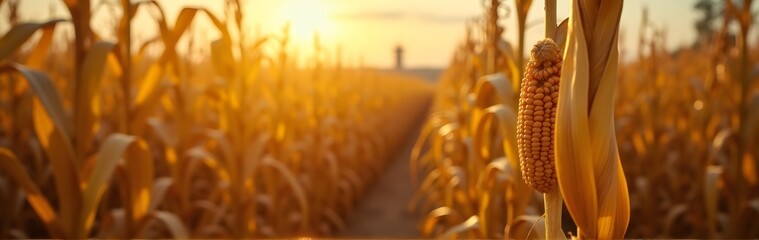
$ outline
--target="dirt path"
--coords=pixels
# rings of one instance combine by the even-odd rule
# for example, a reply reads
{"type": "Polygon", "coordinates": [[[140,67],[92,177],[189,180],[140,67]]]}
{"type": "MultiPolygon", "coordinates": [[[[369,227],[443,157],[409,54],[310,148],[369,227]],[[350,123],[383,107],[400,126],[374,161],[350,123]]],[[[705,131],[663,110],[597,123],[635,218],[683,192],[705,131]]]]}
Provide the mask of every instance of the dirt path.
{"type": "Polygon", "coordinates": [[[405,144],[397,153],[393,162],[389,163],[384,174],[370,188],[366,194],[359,202],[356,208],[347,219],[348,230],[341,237],[354,238],[419,238],[418,223],[418,217],[406,211],[406,207],[415,190],[415,186],[411,186],[409,174],[409,156],[414,143],[419,133],[419,128],[423,121],[420,120],[413,133],[409,134],[405,144]]]}

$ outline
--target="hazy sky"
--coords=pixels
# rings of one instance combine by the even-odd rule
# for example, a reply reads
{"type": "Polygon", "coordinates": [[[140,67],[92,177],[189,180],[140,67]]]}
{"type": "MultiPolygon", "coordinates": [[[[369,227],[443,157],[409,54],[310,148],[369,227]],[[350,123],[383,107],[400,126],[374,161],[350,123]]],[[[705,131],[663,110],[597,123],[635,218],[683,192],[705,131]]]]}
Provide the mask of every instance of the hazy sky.
{"type": "MultiPolygon", "coordinates": [[[[327,47],[333,49],[337,46],[341,46],[345,62],[356,63],[360,58],[369,66],[385,68],[393,66],[394,47],[400,43],[406,50],[405,62],[408,67],[444,67],[448,62],[456,46],[464,38],[465,22],[473,17],[482,15],[481,0],[241,0],[244,7],[246,34],[251,36],[257,33],[266,34],[273,33],[278,34],[287,21],[291,21],[293,40],[300,53],[307,55],[311,53],[314,30],[319,30],[322,41],[327,47]]],[[[693,10],[694,0],[626,0],[624,6],[621,28],[624,33],[623,46],[632,54],[636,49],[638,32],[643,6],[648,6],[650,19],[655,25],[667,29],[669,49],[689,44],[695,36],[693,22],[700,16],[693,10]]],[[[21,21],[42,21],[51,17],[68,18],[67,11],[63,10],[63,0],[22,0],[21,21]],[[57,7],[62,9],[50,10],[57,7]]],[[[157,0],[165,9],[168,19],[174,19],[182,7],[199,6],[207,8],[219,16],[223,16],[225,0],[157,0]]],[[[543,0],[534,0],[527,23],[537,23],[527,31],[526,43],[536,42],[543,35],[543,0]]],[[[134,36],[139,39],[146,39],[155,35],[156,26],[149,12],[141,11],[135,20],[134,36]]],[[[103,8],[95,12],[93,25],[106,36],[113,24],[115,12],[120,14],[119,10],[110,10],[103,8]]],[[[196,21],[196,37],[203,40],[214,40],[218,35],[206,20],[196,21]]],[[[506,27],[504,37],[516,45],[516,15],[513,10],[510,16],[501,20],[506,27]]],[[[560,20],[568,17],[570,0],[558,0],[558,16],[560,20]]],[[[4,4],[0,9],[0,33],[8,30],[7,18],[8,10],[4,4]]],[[[505,4],[513,9],[514,1],[506,0],[505,4]]],[[[93,0],[94,6],[102,0],[93,0]]],[[[118,0],[104,0],[114,2],[118,0]]]]}

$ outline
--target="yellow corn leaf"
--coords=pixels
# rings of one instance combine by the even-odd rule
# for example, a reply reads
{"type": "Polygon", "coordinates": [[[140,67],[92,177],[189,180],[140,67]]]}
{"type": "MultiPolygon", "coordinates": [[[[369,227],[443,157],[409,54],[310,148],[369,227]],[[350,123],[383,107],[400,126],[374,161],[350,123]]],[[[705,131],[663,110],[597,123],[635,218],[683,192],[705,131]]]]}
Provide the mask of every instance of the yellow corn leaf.
{"type": "Polygon", "coordinates": [[[596,91],[600,91],[599,84],[607,79],[614,78],[613,84],[616,86],[616,81],[617,71],[611,71],[607,67],[612,67],[616,68],[618,64],[618,50],[617,46],[618,42],[618,33],[623,1],[602,1],[598,3],[589,0],[587,4],[581,4],[581,6],[591,5],[582,9],[592,13],[582,14],[580,16],[595,16],[594,22],[587,24],[593,24],[591,28],[585,28],[584,33],[587,37],[587,46],[593,46],[587,48],[590,64],[590,92],[589,99],[594,99],[590,104],[595,104],[598,98],[595,98],[596,91]]]}
{"type": "Polygon", "coordinates": [[[194,17],[199,9],[197,8],[183,8],[180,12],[175,21],[172,31],[172,36],[174,39],[176,42],[182,34],[186,31],[194,19],[194,17]]]}
{"type": "Polygon", "coordinates": [[[518,14],[524,17],[519,17],[522,18],[526,18],[526,16],[531,6],[532,2],[532,0],[516,0],[516,4],[518,9],[518,14]]]}
{"type": "Polygon", "coordinates": [[[175,214],[170,212],[162,211],[155,211],[150,214],[153,218],[164,224],[171,234],[172,238],[177,239],[186,239],[190,237],[181,219],[175,214]]]}
{"type": "Polygon", "coordinates": [[[710,237],[715,238],[717,237],[716,227],[718,224],[717,216],[718,212],[719,190],[719,181],[723,171],[723,168],[720,166],[708,166],[705,173],[704,194],[704,201],[706,216],[707,219],[710,237]]]}
{"type": "Polygon", "coordinates": [[[487,189],[490,187],[486,187],[498,182],[511,181],[515,178],[513,175],[514,171],[512,167],[506,158],[502,157],[491,160],[488,164],[483,171],[482,175],[478,179],[478,191],[484,194],[488,192],[487,189]]]}
{"type": "Polygon", "coordinates": [[[582,24],[579,20],[578,5],[577,1],[573,1],[572,15],[570,19],[569,34],[565,51],[561,75],[555,134],[555,146],[557,178],[566,206],[578,227],[590,238],[595,238],[598,210],[598,205],[596,196],[596,183],[594,179],[594,170],[592,162],[588,162],[591,146],[589,135],[588,110],[589,64],[587,46],[582,24]]]}
{"type": "MultiPolygon", "coordinates": [[[[142,80],[137,92],[136,97],[132,106],[133,108],[142,107],[147,101],[156,91],[156,87],[162,79],[163,73],[163,64],[158,63],[151,64],[142,80]]],[[[155,103],[150,105],[156,105],[155,103]]]]}
{"type": "MultiPolygon", "coordinates": [[[[36,97],[33,104],[33,122],[38,139],[47,154],[53,169],[54,182],[59,199],[60,216],[64,219],[76,219],[81,206],[81,196],[79,168],[71,142],[71,125],[69,119],[66,115],[57,91],[51,80],[42,73],[14,63],[10,63],[0,66],[0,72],[16,72],[22,74],[36,97]]],[[[76,221],[63,221],[61,229],[63,236],[72,236],[76,221]]]]}
{"type": "MultiPolygon", "coordinates": [[[[59,206],[61,218],[68,219],[77,219],[81,208],[82,200],[80,182],[81,176],[75,160],[74,153],[69,140],[65,138],[61,131],[53,125],[50,117],[38,101],[34,101],[33,106],[33,121],[35,132],[49,159],[53,172],[54,182],[59,199],[59,206]]],[[[74,233],[77,221],[64,221],[62,224],[62,233],[69,238],[74,233]]]]}
{"type": "MultiPolygon", "coordinates": [[[[160,81],[160,85],[149,85],[151,86],[141,85],[144,87],[139,89],[138,96],[132,112],[131,126],[131,130],[137,133],[141,133],[145,129],[145,124],[150,116],[155,110],[161,106],[160,102],[164,96],[174,85],[173,83],[166,81],[160,81]]],[[[149,76],[145,80],[150,82],[147,84],[158,84],[158,79],[161,73],[159,69],[153,68],[154,66],[158,67],[157,64],[153,64],[150,68],[149,76]]],[[[168,145],[176,142],[166,142],[168,145]]]]}
{"type": "Polygon", "coordinates": [[[145,57],[147,49],[153,44],[157,43],[162,40],[161,39],[161,38],[157,36],[152,38],[151,38],[142,43],[138,49],[137,53],[133,56],[133,62],[138,63],[142,62],[142,61],[145,57]]]}
{"type": "Polygon", "coordinates": [[[454,211],[448,207],[440,207],[433,210],[427,214],[422,223],[421,229],[422,235],[427,238],[432,237],[435,232],[436,228],[443,217],[451,217],[454,211]]]}
{"type": "Polygon", "coordinates": [[[263,133],[258,136],[246,149],[244,157],[244,162],[243,177],[246,181],[253,180],[253,176],[256,168],[258,164],[258,160],[262,158],[265,152],[265,148],[267,144],[271,141],[271,134],[267,133],[263,133]]]}
{"type": "MultiPolygon", "coordinates": [[[[77,234],[80,237],[87,237],[92,226],[95,216],[95,212],[104,193],[109,184],[117,166],[123,157],[127,150],[136,157],[144,157],[149,154],[147,152],[147,146],[135,137],[118,133],[109,136],[102,144],[96,156],[96,160],[93,172],[90,176],[83,189],[83,207],[82,207],[80,224],[77,234]]],[[[150,181],[142,180],[136,180],[137,187],[130,188],[130,192],[138,192],[135,203],[143,206],[139,206],[137,212],[143,214],[147,208],[149,203],[148,189],[144,189],[145,193],[141,193],[146,182],[152,182],[152,174],[149,176],[141,176],[141,178],[150,177],[150,181]],[[143,199],[140,198],[144,195],[143,199]]],[[[144,160],[134,160],[137,162],[128,162],[138,167],[145,167],[144,160]]],[[[134,173],[127,174],[131,177],[134,173]]],[[[146,160],[152,162],[151,160],[146,160]]]]}
{"type": "Polygon", "coordinates": [[[329,169],[328,173],[330,178],[329,178],[331,182],[337,182],[339,179],[339,173],[340,165],[338,157],[333,153],[329,150],[325,151],[327,152],[321,153],[323,154],[322,158],[324,159],[328,166],[325,166],[329,169]]]}
{"type": "Polygon", "coordinates": [[[149,207],[148,206],[149,211],[157,210],[158,206],[162,203],[167,194],[169,190],[174,184],[173,178],[169,177],[160,177],[155,179],[150,196],[151,201],[149,207]]]}
{"type": "Polygon", "coordinates": [[[411,203],[413,204],[409,206],[411,212],[415,210],[419,201],[424,197],[428,197],[427,193],[431,191],[433,186],[440,178],[441,174],[439,169],[434,169],[429,172],[419,187],[419,190],[412,197],[411,203]]]}
{"type": "MultiPolygon", "coordinates": [[[[616,196],[627,189],[619,189],[618,181],[620,181],[618,171],[619,154],[617,148],[616,136],[614,124],[614,99],[614,95],[616,91],[616,77],[618,73],[616,60],[617,58],[616,36],[613,45],[613,49],[609,59],[614,59],[614,62],[607,64],[606,70],[603,75],[603,79],[599,82],[598,89],[593,100],[589,118],[589,126],[593,126],[593,131],[589,131],[591,140],[593,167],[597,189],[596,195],[598,200],[599,207],[598,218],[598,237],[605,239],[624,236],[624,231],[620,233],[615,232],[615,224],[619,224],[624,216],[617,216],[617,199],[608,200],[608,196],[616,196]]],[[[623,174],[621,180],[625,181],[623,174]]]]}
{"type": "Polygon", "coordinates": [[[121,65],[120,64],[119,60],[116,55],[112,54],[107,55],[106,63],[106,67],[113,75],[118,76],[122,76],[123,74],[123,70],[121,65]]]}
{"type": "Polygon", "coordinates": [[[56,238],[62,238],[66,237],[62,233],[57,216],[55,212],[37,186],[29,176],[18,158],[9,150],[5,148],[0,148],[0,171],[25,191],[27,201],[44,223],[51,237],[56,238]]]}
{"type": "Polygon", "coordinates": [[[621,167],[616,140],[614,122],[614,96],[616,89],[617,63],[618,59],[617,40],[618,25],[622,7],[621,1],[605,1],[601,2],[581,1],[574,1],[568,31],[559,97],[555,137],[557,177],[561,191],[568,209],[578,227],[578,233],[581,238],[596,238],[607,239],[623,237],[629,220],[629,199],[626,182],[621,167]]]}
{"type": "Polygon", "coordinates": [[[211,12],[206,9],[202,8],[197,9],[200,10],[204,12],[214,25],[222,34],[222,36],[229,38],[229,33],[227,30],[226,23],[219,20],[219,18],[211,12]]]}
{"type": "MultiPolygon", "coordinates": [[[[511,81],[507,76],[501,73],[495,73],[497,74],[492,74],[481,77],[477,82],[474,89],[475,97],[475,102],[474,104],[476,108],[483,109],[499,103],[512,109],[515,109],[515,93],[511,88],[511,81]]],[[[478,119],[477,117],[472,119],[478,119]]]]}
{"type": "Polygon", "coordinates": [[[221,155],[220,159],[224,165],[223,168],[230,170],[232,181],[237,181],[239,178],[239,173],[242,169],[237,166],[235,159],[235,152],[233,148],[232,143],[224,133],[218,130],[209,130],[204,131],[205,136],[213,140],[216,144],[220,151],[221,155]]]}
{"type": "Polygon", "coordinates": [[[101,224],[99,225],[98,238],[115,238],[128,236],[127,221],[126,213],[124,209],[119,208],[108,211],[110,212],[104,216],[101,224]]]}
{"type": "Polygon", "coordinates": [[[327,207],[324,211],[324,215],[330,223],[336,227],[338,232],[343,232],[347,229],[347,225],[345,221],[332,209],[327,207]]]}
{"type": "Polygon", "coordinates": [[[562,53],[566,43],[568,28],[568,22],[568,18],[564,20],[557,26],[554,36],[554,41],[558,46],[562,47],[562,53]]]}
{"type": "MultiPolygon", "coordinates": [[[[162,94],[154,94],[157,90],[156,87],[161,80],[168,62],[174,62],[175,70],[178,63],[175,47],[180,38],[189,27],[198,11],[206,12],[210,16],[209,12],[201,8],[183,8],[177,17],[173,29],[170,30],[165,20],[165,15],[162,8],[154,1],[135,3],[137,4],[151,4],[155,6],[160,13],[161,17],[159,21],[159,27],[164,46],[164,51],[158,62],[151,65],[141,84],[133,107],[142,106],[149,96],[162,96],[162,94]]],[[[140,48],[141,53],[147,45],[147,43],[140,48]]],[[[141,58],[141,55],[136,56],[141,58]]]]}
{"type": "MultiPolygon", "coordinates": [[[[220,21],[218,17],[208,10],[203,8],[199,8],[198,10],[203,11],[209,19],[214,25],[221,34],[221,38],[212,42],[211,46],[212,48],[212,59],[214,59],[215,66],[220,73],[225,76],[229,77],[233,70],[229,68],[234,66],[234,59],[232,53],[232,43],[230,34],[226,26],[226,22],[220,21]]],[[[180,33],[174,33],[177,34],[182,34],[180,33]]]]}
{"type": "Polygon", "coordinates": [[[160,13],[162,18],[164,18],[163,9],[154,1],[156,0],[144,0],[140,1],[130,1],[130,12],[128,17],[129,19],[133,19],[141,6],[147,4],[153,5],[158,11],[160,13]]]}
{"type": "Polygon", "coordinates": [[[22,23],[14,27],[1,38],[0,39],[0,60],[6,60],[15,52],[38,30],[42,28],[51,28],[56,24],[65,20],[56,19],[42,23],[22,23]]]}
{"type": "Polygon", "coordinates": [[[428,118],[423,125],[419,135],[412,149],[409,164],[411,179],[412,184],[416,185],[418,182],[419,167],[420,163],[420,158],[422,154],[423,149],[431,137],[433,132],[443,125],[445,121],[443,119],[441,112],[436,112],[431,114],[428,118]]]}
{"type": "Polygon", "coordinates": [[[493,208],[495,208],[498,202],[490,203],[493,201],[493,197],[500,194],[495,186],[497,184],[505,185],[506,184],[512,184],[513,175],[513,170],[508,162],[505,158],[501,157],[491,161],[479,175],[477,182],[477,192],[481,194],[478,196],[480,204],[478,216],[480,217],[480,232],[486,235],[486,237],[493,238],[492,233],[496,224],[487,221],[500,215],[499,213],[493,212],[493,208]]]}
{"type": "Polygon", "coordinates": [[[715,135],[714,140],[712,140],[711,148],[711,152],[715,154],[722,152],[726,146],[729,146],[730,142],[728,141],[738,141],[738,136],[735,131],[734,131],[730,128],[726,128],[721,130],[715,135]]]}
{"type": "MultiPolygon", "coordinates": [[[[223,38],[211,41],[211,58],[213,62],[214,69],[221,75],[227,78],[231,78],[234,70],[233,69],[236,64],[235,63],[232,52],[232,43],[228,41],[223,38]]],[[[232,103],[235,108],[240,104],[232,103]]]]}
{"type": "MultiPolygon", "coordinates": [[[[617,193],[616,201],[617,201],[616,207],[616,211],[615,220],[613,228],[613,235],[616,237],[622,237],[626,234],[630,219],[630,211],[631,207],[630,204],[630,195],[629,195],[627,183],[622,166],[621,159],[617,158],[617,174],[616,178],[618,192],[617,193]]],[[[615,141],[615,147],[616,145],[616,139],[615,141]]],[[[616,156],[619,156],[618,152],[616,156]]]]}
{"type": "MultiPolygon", "coordinates": [[[[517,117],[513,110],[502,105],[495,105],[485,109],[485,115],[483,119],[487,117],[497,121],[501,134],[504,139],[503,146],[507,158],[512,166],[519,166],[518,149],[517,150],[516,127],[517,117]]],[[[515,170],[515,177],[521,178],[521,171],[515,170]]],[[[486,129],[482,124],[478,131],[486,129]]],[[[482,123],[488,121],[480,121],[482,123]]]]}
{"type": "Polygon", "coordinates": [[[507,239],[547,239],[545,235],[545,225],[544,218],[541,216],[527,215],[517,217],[508,232],[507,239]]]}
{"type": "MultiPolygon", "coordinates": [[[[307,195],[305,190],[299,182],[295,174],[285,165],[281,162],[270,157],[270,156],[266,156],[261,163],[263,167],[271,167],[283,177],[286,181],[290,187],[300,207],[301,212],[300,213],[301,215],[306,216],[310,216],[310,209],[308,203],[307,195]]],[[[301,231],[305,231],[308,227],[310,223],[308,217],[301,220],[301,231]]]]}
{"type": "Polygon", "coordinates": [[[102,75],[105,68],[106,58],[111,52],[115,44],[107,42],[97,42],[91,46],[86,55],[80,70],[81,79],[78,79],[76,86],[74,115],[74,130],[75,132],[74,137],[77,152],[79,157],[84,157],[89,149],[95,130],[95,125],[97,116],[93,105],[96,100],[96,97],[101,84],[102,75]]]}
{"type": "MultiPolygon", "coordinates": [[[[485,109],[485,113],[478,124],[477,130],[475,133],[475,142],[482,138],[484,131],[490,129],[490,124],[498,124],[500,134],[503,139],[502,143],[506,158],[512,168],[512,174],[515,179],[522,179],[522,173],[518,166],[520,166],[518,155],[517,142],[517,115],[510,109],[504,105],[498,104],[485,109]]],[[[511,223],[513,219],[523,214],[532,196],[529,194],[520,194],[531,192],[531,189],[526,185],[524,181],[510,181],[514,190],[508,199],[510,207],[507,219],[507,224],[511,223]]],[[[475,143],[475,146],[483,146],[479,143],[475,143]]],[[[482,151],[481,147],[475,151],[482,151]]]]}
{"type": "MultiPolygon", "coordinates": [[[[218,159],[210,153],[204,149],[200,147],[193,147],[187,151],[186,155],[189,161],[183,162],[187,168],[181,172],[184,174],[181,180],[187,183],[190,183],[195,172],[199,166],[204,166],[216,173],[220,180],[227,183],[231,182],[230,172],[226,169],[234,170],[236,168],[231,168],[225,165],[220,167],[218,159]]],[[[183,190],[187,190],[190,186],[187,186],[187,184],[177,184],[181,186],[183,190]]]]}
{"type": "Polygon", "coordinates": [[[48,55],[50,47],[52,44],[55,31],[57,24],[53,24],[48,27],[42,28],[42,34],[37,44],[29,55],[26,66],[30,68],[37,69],[42,69],[45,59],[48,55]]]}
{"type": "Polygon", "coordinates": [[[511,81],[511,92],[519,92],[519,85],[521,81],[522,76],[520,76],[520,71],[516,63],[517,59],[514,48],[510,42],[504,41],[503,40],[499,42],[499,51],[506,57],[504,58],[505,62],[507,75],[509,79],[519,79],[519,81],[511,81]]]}
{"type": "MultiPolygon", "coordinates": [[[[199,9],[195,8],[183,8],[180,12],[174,24],[174,28],[167,32],[166,31],[162,31],[163,41],[165,45],[165,49],[164,53],[161,57],[160,62],[164,63],[170,61],[177,62],[178,57],[175,48],[177,43],[180,38],[192,22],[196,14],[199,9]]],[[[163,26],[162,30],[165,28],[168,29],[168,27],[163,26]]],[[[161,24],[166,25],[165,21],[161,24]]]]}
{"type": "Polygon", "coordinates": [[[659,236],[671,236],[673,226],[677,223],[677,219],[683,217],[683,215],[687,214],[689,206],[684,203],[679,203],[681,204],[676,204],[668,208],[666,216],[664,216],[664,226],[662,226],[662,234],[659,236]]]}
{"type": "MultiPolygon", "coordinates": [[[[441,235],[440,239],[455,239],[460,234],[465,233],[470,231],[474,231],[478,230],[480,223],[478,216],[475,215],[470,217],[462,223],[456,225],[447,230],[441,235]]],[[[479,233],[473,236],[467,236],[470,237],[478,237],[484,234],[479,233]]]]}
{"type": "Polygon", "coordinates": [[[65,139],[70,139],[72,131],[72,125],[70,120],[66,114],[60,97],[53,83],[44,73],[29,69],[21,65],[14,63],[5,63],[0,66],[0,73],[11,72],[17,72],[24,76],[32,91],[42,104],[46,112],[48,112],[55,127],[61,130],[61,134],[63,134],[65,139]]]}
{"type": "Polygon", "coordinates": [[[129,189],[129,193],[128,202],[131,206],[126,207],[129,213],[131,210],[131,221],[135,224],[144,218],[149,210],[152,198],[156,196],[150,194],[154,184],[153,178],[154,172],[154,164],[146,142],[137,138],[128,150],[126,156],[126,172],[129,189]]]}
{"type": "MultiPolygon", "coordinates": [[[[475,151],[482,152],[487,146],[481,142],[488,137],[486,134],[492,124],[497,124],[500,133],[503,138],[503,149],[506,154],[506,158],[511,166],[519,166],[519,163],[516,134],[516,128],[517,116],[513,111],[504,105],[498,104],[485,109],[485,113],[477,124],[477,129],[473,137],[475,151]]],[[[521,171],[517,169],[514,169],[513,173],[516,178],[521,179],[521,171]]]]}

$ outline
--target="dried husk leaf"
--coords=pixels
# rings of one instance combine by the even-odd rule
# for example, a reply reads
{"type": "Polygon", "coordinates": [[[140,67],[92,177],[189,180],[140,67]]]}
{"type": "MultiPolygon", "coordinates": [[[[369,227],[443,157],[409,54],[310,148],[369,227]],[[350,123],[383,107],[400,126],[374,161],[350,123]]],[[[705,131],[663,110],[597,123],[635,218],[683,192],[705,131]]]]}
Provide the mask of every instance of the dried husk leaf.
{"type": "Polygon", "coordinates": [[[578,233],[581,238],[597,238],[606,239],[623,237],[629,221],[629,198],[617,147],[614,124],[614,96],[616,88],[617,63],[618,59],[617,40],[618,25],[621,14],[621,2],[613,1],[596,2],[592,1],[575,1],[570,19],[559,97],[556,133],[556,161],[558,182],[568,209],[578,227],[578,233]]]}

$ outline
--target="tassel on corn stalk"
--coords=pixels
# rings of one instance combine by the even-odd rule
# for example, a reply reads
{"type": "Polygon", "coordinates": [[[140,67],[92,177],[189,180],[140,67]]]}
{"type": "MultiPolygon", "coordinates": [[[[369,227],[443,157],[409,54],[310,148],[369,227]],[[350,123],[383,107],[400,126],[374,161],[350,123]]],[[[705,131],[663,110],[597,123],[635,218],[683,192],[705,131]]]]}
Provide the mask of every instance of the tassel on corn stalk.
{"type": "Polygon", "coordinates": [[[629,221],[629,197],[617,147],[614,124],[614,97],[617,81],[618,51],[617,47],[619,23],[623,1],[603,1],[575,0],[572,7],[562,69],[555,132],[555,166],[557,170],[557,181],[568,210],[578,227],[577,233],[580,238],[602,239],[623,238],[629,221]]]}

